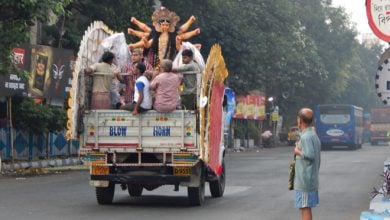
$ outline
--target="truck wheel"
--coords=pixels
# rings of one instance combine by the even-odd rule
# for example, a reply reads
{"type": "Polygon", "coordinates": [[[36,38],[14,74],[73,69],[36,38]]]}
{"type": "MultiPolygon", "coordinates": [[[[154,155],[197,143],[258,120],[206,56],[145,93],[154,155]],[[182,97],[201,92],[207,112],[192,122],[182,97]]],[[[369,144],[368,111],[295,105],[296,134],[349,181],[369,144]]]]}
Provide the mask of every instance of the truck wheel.
{"type": "Polygon", "coordinates": [[[226,178],[225,169],[225,164],[223,160],[222,165],[222,172],[220,176],[219,176],[217,180],[214,180],[209,182],[210,190],[212,197],[222,197],[225,189],[225,182],[226,178]]]}
{"type": "Polygon", "coordinates": [[[128,184],[128,192],[130,196],[137,197],[141,196],[143,191],[143,187],[139,185],[128,184]]]}
{"type": "Polygon", "coordinates": [[[110,204],[112,203],[115,190],[115,184],[110,182],[108,187],[97,187],[95,188],[96,196],[98,204],[104,205],[106,204],[110,204]]]}
{"type": "Polygon", "coordinates": [[[200,182],[199,187],[188,187],[188,194],[189,204],[192,206],[198,206],[202,205],[204,201],[205,187],[205,179],[203,170],[202,168],[200,175],[200,182]]]}

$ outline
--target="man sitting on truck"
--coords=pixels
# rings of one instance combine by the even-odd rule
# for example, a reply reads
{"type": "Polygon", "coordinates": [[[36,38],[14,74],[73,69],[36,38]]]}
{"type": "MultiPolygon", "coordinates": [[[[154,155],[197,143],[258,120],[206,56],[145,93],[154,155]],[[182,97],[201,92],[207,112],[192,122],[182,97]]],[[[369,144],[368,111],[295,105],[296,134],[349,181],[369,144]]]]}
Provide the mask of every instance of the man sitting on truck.
{"type": "Polygon", "coordinates": [[[178,89],[182,80],[182,75],[173,73],[172,70],[172,60],[164,59],[161,61],[160,72],[157,76],[155,76],[151,83],[150,88],[155,91],[155,99],[153,107],[156,111],[166,113],[174,111],[177,107],[179,95],[178,89]]]}
{"type": "Polygon", "coordinates": [[[136,80],[138,76],[136,76],[134,72],[138,63],[142,63],[146,66],[146,70],[152,70],[153,68],[148,62],[144,60],[143,53],[143,52],[140,48],[136,48],[131,51],[131,62],[126,65],[122,70],[122,72],[128,73],[129,75],[122,76],[122,77],[118,79],[122,82],[121,83],[125,84],[126,86],[124,94],[125,102],[126,104],[130,103],[131,104],[133,102],[134,98],[134,94],[135,90],[134,85],[136,80]]]}
{"type": "Polygon", "coordinates": [[[137,78],[135,82],[134,98],[132,103],[129,103],[121,107],[121,109],[127,110],[132,112],[133,115],[137,115],[139,113],[146,112],[146,111],[151,109],[152,107],[152,98],[150,90],[150,83],[147,76],[146,76],[145,72],[146,66],[142,63],[138,63],[134,72],[136,74],[137,78]]]}

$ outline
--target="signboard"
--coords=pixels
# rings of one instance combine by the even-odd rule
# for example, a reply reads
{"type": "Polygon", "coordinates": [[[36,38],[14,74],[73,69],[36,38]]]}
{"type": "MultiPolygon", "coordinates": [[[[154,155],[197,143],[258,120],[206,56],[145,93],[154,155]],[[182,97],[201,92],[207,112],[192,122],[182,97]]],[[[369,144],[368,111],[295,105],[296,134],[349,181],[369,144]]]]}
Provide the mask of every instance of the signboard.
{"type": "Polygon", "coordinates": [[[233,90],[227,87],[225,87],[226,104],[227,104],[226,108],[225,125],[226,130],[227,128],[230,124],[231,119],[234,113],[236,106],[235,94],[233,90]]]}
{"type": "Polygon", "coordinates": [[[275,112],[272,112],[271,117],[271,121],[273,122],[277,122],[279,119],[279,115],[277,111],[273,111],[275,112]]]}
{"type": "Polygon", "coordinates": [[[377,37],[387,42],[390,42],[390,0],[366,0],[366,10],[368,21],[370,27],[377,37]]]}
{"type": "Polygon", "coordinates": [[[27,96],[27,83],[25,80],[21,80],[16,74],[10,74],[6,75],[0,75],[0,83],[1,81],[0,88],[0,92],[1,96],[27,96]]]}
{"type": "MultiPolygon", "coordinates": [[[[28,84],[26,80],[23,80],[14,73],[9,73],[11,74],[0,74],[0,92],[1,96],[27,96],[27,90],[28,84]]],[[[24,48],[15,48],[12,50],[11,57],[11,62],[20,69],[23,70],[28,70],[29,63],[27,58],[30,56],[29,51],[28,49],[24,48]]]]}
{"type": "Polygon", "coordinates": [[[71,73],[74,67],[75,58],[73,56],[73,51],[49,47],[47,46],[35,45],[31,47],[30,77],[29,82],[29,94],[31,97],[35,97],[53,99],[65,99],[70,89],[71,73]]]}
{"type": "Polygon", "coordinates": [[[0,75],[0,94],[3,96],[23,96],[35,98],[45,98],[55,100],[60,100],[63,104],[63,101],[68,95],[71,85],[72,72],[74,68],[75,58],[72,50],[68,50],[39,45],[25,45],[19,48],[14,48],[12,52],[11,60],[17,67],[30,73],[27,80],[23,80],[14,73],[4,75],[0,75]]]}
{"type": "Polygon", "coordinates": [[[256,95],[248,95],[244,96],[236,96],[236,100],[237,104],[233,118],[240,119],[242,119],[263,120],[265,117],[265,98],[264,96],[256,95]]]}
{"type": "Polygon", "coordinates": [[[382,55],[379,63],[377,73],[375,79],[375,86],[377,93],[378,96],[385,105],[390,105],[390,51],[388,48],[382,55]]]}
{"type": "Polygon", "coordinates": [[[244,96],[236,96],[236,108],[234,113],[233,118],[244,119],[246,116],[246,97],[244,96]]]}
{"type": "Polygon", "coordinates": [[[246,118],[249,119],[255,119],[255,108],[257,104],[256,102],[257,100],[256,101],[256,96],[254,95],[247,95],[246,98],[246,118]]]}

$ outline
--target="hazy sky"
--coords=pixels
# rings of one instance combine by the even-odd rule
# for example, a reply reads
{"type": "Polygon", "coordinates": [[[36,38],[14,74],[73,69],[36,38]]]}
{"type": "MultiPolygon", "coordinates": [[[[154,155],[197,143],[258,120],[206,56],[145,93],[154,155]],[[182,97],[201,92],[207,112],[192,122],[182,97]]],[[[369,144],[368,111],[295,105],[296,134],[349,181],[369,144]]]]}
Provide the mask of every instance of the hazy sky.
{"type": "Polygon", "coordinates": [[[345,8],[347,13],[351,16],[351,21],[357,24],[356,25],[356,26],[359,33],[372,33],[372,32],[368,24],[368,19],[367,21],[365,2],[367,0],[333,0],[333,5],[337,6],[341,6],[345,8]]]}

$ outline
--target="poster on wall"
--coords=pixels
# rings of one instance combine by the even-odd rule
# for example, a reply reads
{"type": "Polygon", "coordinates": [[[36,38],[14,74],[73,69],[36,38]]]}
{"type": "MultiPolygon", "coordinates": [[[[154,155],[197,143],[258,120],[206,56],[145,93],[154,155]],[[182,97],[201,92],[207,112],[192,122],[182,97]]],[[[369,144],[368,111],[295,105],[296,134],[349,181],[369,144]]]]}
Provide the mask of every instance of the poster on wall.
{"type": "Polygon", "coordinates": [[[59,103],[63,103],[68,96],[71,85],[72,75],[76,58],[73,55],[73,51],[71,50],[62,49],[39,45],[25,45],[13,49],[11,56],[12,63],[20,69],[25,70],[28,74],[27,78],[23,79],[16,73],[11,73],[3,75],[0,75],[0,94],[3,96],[21,96],[35,98],[45,98],[53,101],[57,100],[59,103]]]}
{"type": "Polygon", "coordinates": [[[231,88],[225,87],[226,105],[225,125],[225,129],[226,131],[229,126],[232,118],[236,107],[236,103],[235,94],[233,90],[231,88]]]}
{"type": "Polygon", "coordinates": [[[233,118],[240,119],[245,119],[246,117],[246,96],[244,96],[240,95],[242,96],[236,96],[236,108],[234,113],[233,118]]]}
{"type": "Polygon", "coordinates": [[[69,82],[71,79],[71,73],[73,69],[75,57],[73,55],[73,51],[44,46],[36,45],[31,47],[31,58],[29,86],[29,96],[36,98],[59,99],[63,100],[67,97],[69,89],[69,82]]]}
{"type": "Polygon", "coordinates": [[[255,96],[256,102],[256,104],[254,112],[254,119],[257,120],[264,120],[266,115],[265,108],[265,97],[263,96],[255,96]]]}
{"type": "Polygon", "coordinates": [[[262,120],[264,120],[265,116],[265,98],[264,96],[256,95],[247,95],[243,96],[237,96],[236,99],[237,105],[233,118],[240,119],[262,120]]]}

